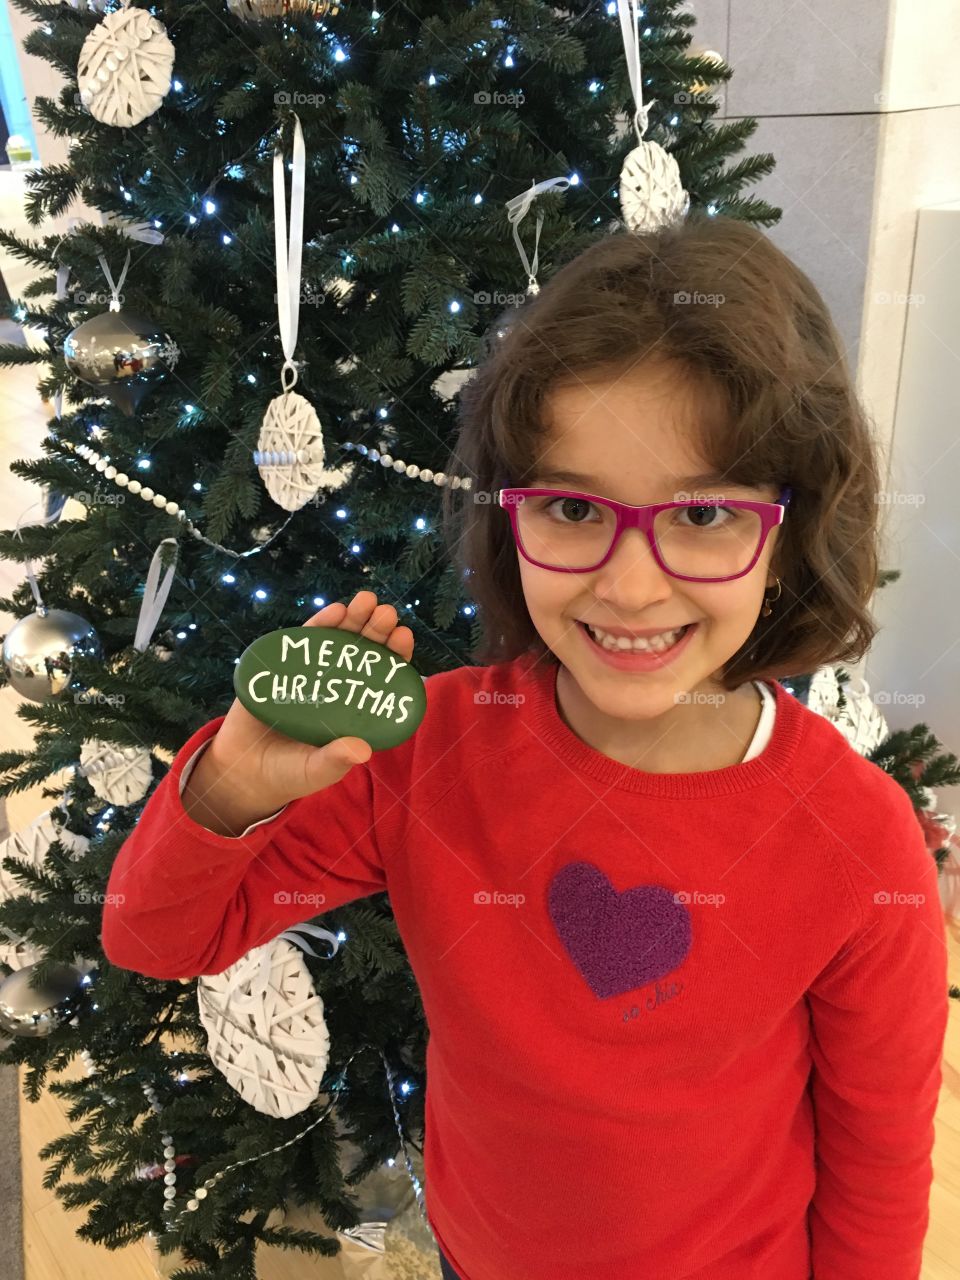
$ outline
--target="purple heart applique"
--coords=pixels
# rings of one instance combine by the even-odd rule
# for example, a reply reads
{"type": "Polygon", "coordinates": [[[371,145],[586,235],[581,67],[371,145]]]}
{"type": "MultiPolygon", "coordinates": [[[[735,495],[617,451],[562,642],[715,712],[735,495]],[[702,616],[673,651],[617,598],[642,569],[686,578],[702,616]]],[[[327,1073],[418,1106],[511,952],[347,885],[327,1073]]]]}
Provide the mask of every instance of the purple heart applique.
{"type": "Polygon", "coordinates": [[[618,893],[602,870],[587,862],[574,862],[563,867],[554,875],[548,890],[549,913],[563,945],[595,995],[602,999],[635,989],[670,973],[683,962],[691,946],[691,917],[684,903],[675,901],[675,893],[658,885],[640,885],[618,893]]]}

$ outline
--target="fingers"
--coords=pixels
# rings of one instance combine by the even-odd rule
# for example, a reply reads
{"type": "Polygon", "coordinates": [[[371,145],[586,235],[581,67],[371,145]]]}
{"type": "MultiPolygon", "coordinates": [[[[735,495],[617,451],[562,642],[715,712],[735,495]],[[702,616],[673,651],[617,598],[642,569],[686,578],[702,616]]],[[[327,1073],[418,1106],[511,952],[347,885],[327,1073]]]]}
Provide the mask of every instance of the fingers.
{"type": "Polygon", "coordinates": [[[414,637],[412,630],[406,626],[398,626],[398,616],[395,607],[389,604],[378,604],[376,594],[368,589],[357,593],[348,605],[338,602],[331,603],[310,618],[304,625],[313,626],[330,626],[360,634],[374,642],[386,645],[407,661],[412,660],[414,637]]]}

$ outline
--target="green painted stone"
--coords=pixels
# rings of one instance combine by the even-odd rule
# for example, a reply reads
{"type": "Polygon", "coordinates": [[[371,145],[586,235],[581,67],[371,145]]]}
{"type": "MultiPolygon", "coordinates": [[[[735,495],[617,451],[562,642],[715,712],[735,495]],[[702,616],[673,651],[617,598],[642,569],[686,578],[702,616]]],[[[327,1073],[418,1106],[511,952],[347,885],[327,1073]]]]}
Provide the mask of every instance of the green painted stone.
{"type": "Polygon", "coordinates": [[[296,740],[320,747],[344,735],[362,738],[375,750],[391,748],[406,740],[418,728],[427,707],[424,681],[409,663],[385,646],[339,628],[302,626],[277,630],[260,637],[244,651],[234,670],[234,689],[241,704],[268,727],[296,740]]]}

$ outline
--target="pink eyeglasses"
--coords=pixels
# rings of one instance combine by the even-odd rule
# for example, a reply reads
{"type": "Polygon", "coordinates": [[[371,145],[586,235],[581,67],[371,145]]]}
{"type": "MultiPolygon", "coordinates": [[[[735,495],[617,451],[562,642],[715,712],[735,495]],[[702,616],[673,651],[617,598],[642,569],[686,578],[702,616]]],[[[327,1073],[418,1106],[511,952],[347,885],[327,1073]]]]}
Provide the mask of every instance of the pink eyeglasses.
{"type": "Polygon", "coordinates": [[[505,488],[498,491],[498,505],[508,510],[515,543],[525,559],[536,566],[560,572],[589,572],[608,562],[624,530],[634,527],[646,536],[658,566],[668,575],[687,581],[712,582],[733,580],[748,573],[756,564],[770,531],[782,523],[793,490],[785,485],[774,503],[710,498],[633,506],[595,495],[548,488],[505,488]],[[568,519],[570,505],[585,512],[583,519],[568,519]]]}

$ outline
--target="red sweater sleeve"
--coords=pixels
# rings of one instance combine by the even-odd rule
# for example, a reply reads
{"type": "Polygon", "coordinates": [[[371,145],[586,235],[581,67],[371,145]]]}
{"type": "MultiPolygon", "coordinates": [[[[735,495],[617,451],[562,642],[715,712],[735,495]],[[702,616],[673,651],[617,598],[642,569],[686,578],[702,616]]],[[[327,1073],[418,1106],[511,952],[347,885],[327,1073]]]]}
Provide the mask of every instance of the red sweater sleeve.
{"type": "Polygon", "coordinates": [[[120,849],[110,875],[102,924],[102,945],[111,963],[153,977],[166,979],[220,973],[249,950],[262,944],[290,926],[356,899],[386,890],[386,879],[374,832],[372,780],[368,764],[355,766],[336,784],[289,804],[276,818],[235,839],[208,831],[188,816],[179,797],[180,778],[184,765],[202,743],[213,737],[225,717],[219,717],[200,728],[180,749],[167,773],[145,806],[136,827],[120,849]]]}
{"type": "Polygon", "coordinates": [[[856,861],[862,924],[807,992],[811,1017],[812,1091],[816,1129],[816,1187],[809,1214],[814,1280],[918,1280],[928,1219],[935,1115],[942,1076],[941,1061],[948,1016],[946,936],[935,866],[906,793],[895,787],[897,797],[887,830],[888,849],[856,861]]]}

